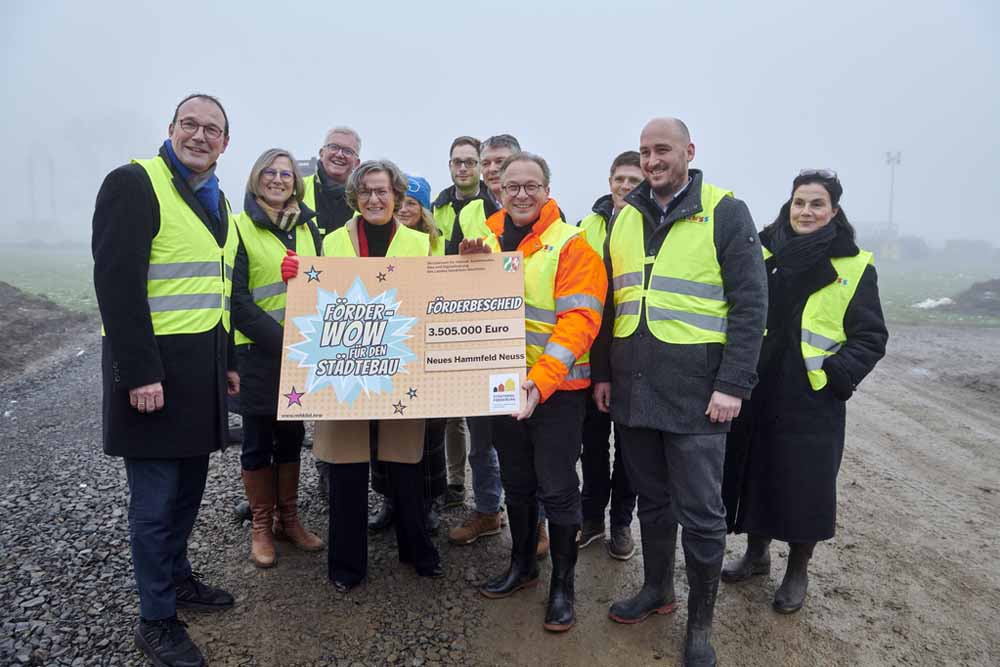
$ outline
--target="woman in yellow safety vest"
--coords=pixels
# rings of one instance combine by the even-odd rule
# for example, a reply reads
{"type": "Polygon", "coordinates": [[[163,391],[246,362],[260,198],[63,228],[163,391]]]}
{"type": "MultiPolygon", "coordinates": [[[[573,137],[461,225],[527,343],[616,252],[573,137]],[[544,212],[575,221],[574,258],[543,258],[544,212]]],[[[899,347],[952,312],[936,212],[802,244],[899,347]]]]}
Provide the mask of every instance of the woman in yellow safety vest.
{"type": "Polygon", "coordinates": [[[793,181],[791,198],[784,204],[776,220],[760,233],[768,276],[769,299],[767,325],[758,366],[759,382],[728,435],[723,493],[730,531],[749,534],[745,555],[722,569],[722,580],[731,584],[770,572],[769,544],[772,538],[790,543],[787,569],[771,605],[778,613],[791,614],[803,606],[808,584],[807,567],[816,542],[834,537],[836,517],[836,481],[843,452],[845,429],[845,403],[883,355],[888,336],[880,303],[872,254],[857,248],[854,231],[839,203],[844,188],[832,170],[803,170],[793,181]]]}
{"type": "Polygon", "coordinates": [[[292,154],[282,149],[270,149],[262,154],[254,164],[247,182],[243,213],[236,220],[240,242],[234,267],[232,309],[240,370],[246,381],[241,383],[240,410],[243,416],[242,475],[252,517],[251,561],[258,567],[267,568],[275,564],[274,537],[285,538],[303,550],[316,551],[324,547],[321,539],[303,527],[298,518],[297,504],[301,447],[304,439],[304,424],[300,421],[277,421],[276,413],[280,371],[286,291],[281,265],[288,251],[307,256],[317,256],[321,238],[313,220],[315,214],[302,203],[303,182],[292,154]]]}
{"type": "MultiPolygon", "coordinates": [[[[422,464],[424,475],[424,524],[429,533],[436,534],[439,529],[441,519],[434,505],[434,500],[445,493],[447,486],[447,476],[445,456],[445,431],[446,419],[427,419],[422,464]]],[[[444,255],[444,238],[434,221],[431,211],[430,195],[431,191],[429,183],[420,176],[407,176],[408,188],[395,218],[400,224],[428,235],[432,255],[444,255]]],[[[394,521],[394,505],[388,487],[388,478],[385,464],[377,463],[372,466],[371,488],[383,497],[379,511],[368,519],[368,529],[374,533],[388,528],[394,521]]]]}

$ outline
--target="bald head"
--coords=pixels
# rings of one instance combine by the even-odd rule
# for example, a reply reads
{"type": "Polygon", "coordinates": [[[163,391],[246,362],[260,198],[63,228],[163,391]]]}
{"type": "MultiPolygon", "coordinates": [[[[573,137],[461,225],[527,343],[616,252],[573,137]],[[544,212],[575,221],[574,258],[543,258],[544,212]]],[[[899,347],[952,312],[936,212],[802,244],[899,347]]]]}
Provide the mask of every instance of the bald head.
{"type": "Polygon", "coordinates": [[[689,182],[688,165],[694,158],[695,148],[691,141],[688,128],[681,120],[674,118],[655,118],[646,124],[640,136],[640,166],[653,194],[662,206],[689,182]]]}

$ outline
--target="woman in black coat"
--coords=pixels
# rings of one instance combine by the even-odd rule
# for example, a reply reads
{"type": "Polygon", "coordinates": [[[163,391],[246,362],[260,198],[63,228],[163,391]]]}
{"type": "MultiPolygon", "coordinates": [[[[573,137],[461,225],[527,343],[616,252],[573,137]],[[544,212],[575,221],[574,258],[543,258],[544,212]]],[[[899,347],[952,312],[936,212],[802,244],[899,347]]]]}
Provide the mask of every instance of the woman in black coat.
{"type": "Polygon", "coordinates": [[[722,580],[731,583],[770,573],[769,545],[772,538],[790,543],[787,570],[772,603],[776,612],[793,613],[803,606],[808,583],[807,568],[815,543],[834,537],[836,517],[836,481],[842,457],[845,433],[845,403],[883,355],[888,336],[879,299],[876,273],[870,254],[857,248],[854,231],[839,204],[843,189],[834,171],[806,170],[793,180],[792,197],[783,206],[776,220],[761,232],[768,277],[769,303],[767,327],[758,366],[760,381],[728,435],[723,494],[730,531],[749,534],[746,554],[722,570],[722,580]]]}

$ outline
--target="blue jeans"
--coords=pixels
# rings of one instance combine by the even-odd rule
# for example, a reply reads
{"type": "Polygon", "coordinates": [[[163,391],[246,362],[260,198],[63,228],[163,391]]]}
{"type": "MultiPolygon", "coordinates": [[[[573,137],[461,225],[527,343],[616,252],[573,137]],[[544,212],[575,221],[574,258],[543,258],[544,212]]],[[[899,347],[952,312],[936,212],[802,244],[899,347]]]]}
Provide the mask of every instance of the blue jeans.
{"type": "Polygon", "coordinates": [[[493,433],[489,417],[467,417],[470,439],[468,458],[471,470],[475,507],[476,511],[486,514],[494,514],[500,510],[501,502],[502,486],[498,456],[493,444],[493,433]]]}
{"type": "Polygon", "coordinates": [[[130,496],[128,511],[131,549],[135,578],[140,600],[140,614],[143,619],[156,620],[173,617],[176,613],[175,583],[191,576],[191,567],[187,557],[187,543],[197,517],[207,478],[209,455],[180,459],[124,459],[130,496]]]}

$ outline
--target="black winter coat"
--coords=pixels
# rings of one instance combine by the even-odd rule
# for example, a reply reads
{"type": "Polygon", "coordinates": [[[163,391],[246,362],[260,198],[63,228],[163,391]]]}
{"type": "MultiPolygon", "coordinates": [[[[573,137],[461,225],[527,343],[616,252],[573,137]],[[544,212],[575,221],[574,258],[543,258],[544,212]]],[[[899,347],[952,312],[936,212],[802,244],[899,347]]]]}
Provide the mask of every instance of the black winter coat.
{"type": "MultiPolygon", "coordinates": [[[[103,447],[106,454],[137,458],[184,458],[205,455],[224,446],[227,431],[226,370],[235,370],[235,352],[231,337],[220,324],[205,333],[155,336],[147,299],[147,277],[152,240],[159,230],[160,209],[147,173],[139,164],[129,164],[115,169],[105,178],[97,197],[93,221],[94,285],[105,333],[102,343],[103,417],[103,447]],[[130,405],[128,390],[161,381],[164,389],[164,409],[151,413],[140,413],[130,405]]],[[[225,244],[228,227],[208,215],[182,177],[175,172],[173,184],[185,201],[213,233],[220,246],[225,244]]],[[[228,213],[224,196],[220,192],[219,215],[224,222],[228,213]]],[[[160,154],[170,164],[162,148],[160,154]]]]}
{"type": "MultiPolygon", "coordinates": [[[[845,432],[845,403],[856,387],[884,355],[888,335],[879,299],[875,267],[867,266],[843,320],[847,340],[840,350],[823,362],[829,384],[817,392],[810,386],[800,348],[802,312],[809,296],[838,278],[829,258],[855,256],[859,249],[842,228],[829,246],[828,257],[788,280],[772,256],[766,263],[769,295],[768,332],[764,339],[758,369],[760,383],[734,423],[728,438],[723,489],[729,529],[791,542],[817,542],[834,536],[836,519],[836,482],[843,451],[845,432]]],[[[771,246],[768,229],[759,235],[765,247],[771,246]]]]}
{"type": "MultiPolygon", "coordinates": [[[[283,327],[255,303],[249,291],[249,262],[247,253],[241,240],[237,254],[233,275],[232,315],[234,328],[238,329],[252,339],[255,343],[238,346],[237,352],[241,382],[240,395],[240,414],[245,415],[276,415],[279,386],[283,337],[283,327]]],[[[244,202],[244,211],[257,225],[269,230],[289,249],[296,250],[296,231],[283,232],[272,225],[252,196],[248,194],[244,202]]],[[[301,203],[299,225],[306,224],[312,234],[317,253],[321,253],[322,245],[321,235],[313,222],[314,212],[301,203]]],[[[284,256],[274,259],[279,266],[284,256]]],[[[308,262],[304,257],[299,262],[308,262]]]]}

